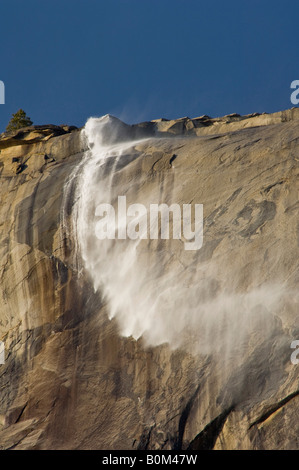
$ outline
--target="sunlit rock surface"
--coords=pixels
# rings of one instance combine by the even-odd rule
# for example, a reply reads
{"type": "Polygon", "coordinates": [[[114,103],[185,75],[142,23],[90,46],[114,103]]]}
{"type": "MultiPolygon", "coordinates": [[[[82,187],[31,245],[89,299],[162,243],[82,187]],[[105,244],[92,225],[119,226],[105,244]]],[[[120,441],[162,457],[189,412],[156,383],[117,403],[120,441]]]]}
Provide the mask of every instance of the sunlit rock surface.
{"type": "MultiPolygon", "coordinates": [[[[75,256],[75,235],[64,225],[70,218],[77,193],[72,187],[65,202],[64,190],[67,180],[82,159],[87,148],[79,129],[66,126],[34,126],[12,134],[1,134],[0,141],[0,338],[5,344],[5,364],[0,365],[0,449],[299,449],[298,366],[291,363],[291,342],[299,338],[298,304],[299,204],[298,162],[299,158],[299,109],[292,109],[280,113],[244,116],[232,115],[214,119],[204,116],[195,119],[159,120],[131,126],[120,123],[117,139],[150,139],[131,145],[126,166],[118,168],[117,179],[124,188],[130,187],[129,198],[154,191],[165,202],[195,203],[204,205],[204,244],[198,252],[185,252],[178,240],[163,251],[165,272],[182,272],[182,267],[190,272],[204,271],[210,296],[220,299],[232,290],[241,296],[238,304],[242,311],[242,295],[260,287],[267,298],[267,306],[257,304],[252,329],[250,320],[238,323],[221,321],[218,326],[212,301],[210,313],[216,323],[217,336],[207,335],[205,348],[171,347],[166,343],[153,347],[147,345],[143,338],[123,337],[117,317],[109,321],[109,307],[99,291],[95,292],[89,273],[79,268],[75,256]],[[250,332],[240,331],[242,326],[250,332]]],[[[178,289],[184,278],[177,276],[178,289]]]]}

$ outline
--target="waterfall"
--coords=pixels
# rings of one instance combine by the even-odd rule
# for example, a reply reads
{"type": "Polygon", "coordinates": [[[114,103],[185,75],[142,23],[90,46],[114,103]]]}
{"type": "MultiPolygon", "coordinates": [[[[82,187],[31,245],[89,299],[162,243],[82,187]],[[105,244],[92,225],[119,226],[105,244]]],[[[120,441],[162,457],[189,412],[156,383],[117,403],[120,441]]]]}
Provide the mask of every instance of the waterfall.
{"type": "MultiPolygon", "coordinates": [[[[69,181],[76,179],[75,205],[72,213],[73,235],[76,239],[77,249],[82,261],[82,268],[88,272],[93,282],[95,291],[99,290],[107,303],[110,319],[116,318],[121,335],[137,339],[142,337],[146,344],[152,346],[167,343],[173,348],[184,348],[197,353],[205,354],[218,353],[222,355],[223,360],[242,355],[242,350],[247,347],[250,337],[258,331],[263,340],[271,335],[277,326],[276,315],[281,307],[282,286],[274,284],[258,285],[243,292],[235,292],[234,281],[238,273],[225,273],[225,260],[199,261],[198,252],[184,251],[182,239],[157,240],[139,237],[134,240],[129,238],[99,239],[96,234],[98,220],[97,207],[102,204],[109,204],[116,207],[119,196],[126,196],[129,202],[147,206],[151,203],[176,203],[171,198],[177,181],[175,169],[170,171],[167,182],[152,178],[145,181],[143,171],[147,164],[147,148],[154,144],[155,138],[132,139],[130,128],[116,118],[107,115],[100,118],[89,118],[82,132],[82,138],[86,141],[88,148],[81,163],[74,171],[69,181]],[[168,201],[161,200],[161,194],[167,194],[168,201]],[[163,184],[167,186],[167,192],[160,192],[163,184]],[[227,287],[227,279],[231,280],[231,289],[227,287]]],[[[118,216],[115,229],[117,233],[124,233],[126,221],[118,216]]]]}

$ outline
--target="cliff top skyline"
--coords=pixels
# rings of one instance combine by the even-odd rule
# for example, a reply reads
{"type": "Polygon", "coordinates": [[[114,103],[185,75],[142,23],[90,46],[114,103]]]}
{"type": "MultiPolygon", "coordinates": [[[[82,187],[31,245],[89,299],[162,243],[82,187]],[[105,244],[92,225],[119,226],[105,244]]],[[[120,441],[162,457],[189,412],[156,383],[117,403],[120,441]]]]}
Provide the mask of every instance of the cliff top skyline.
{"type": "Polygon", "coordinates": [[[299,4],[292,0],[286,3],[275,1],[260,2],[256,0],[246,4],[231,0],[224,3],[218,0],[211,4],[190,0],[184,3],[177,0],[151,1],[147,0],[140,2],[136,0],[107,2],[90,0],[86,3],[82,0],[60,2],[54,0],[49,4],[39,4],[34,0],[28,0],[25,7],[21,0],[3,1],[1,7],[1,66],[0,79],[5,85],[5,105],[0,105],[0,131],[3,132],[12,114],[22,107],[36,124],[49,123],[83,125],[88,117],[110,113],[129,123],[145,121],[160,118],[173,119],[183,116],[221,116],[232,113],[246,114],[266,112],[270,113],[290,108],[291,82],[299,78],[295,57],[298,40],[297,18],[299,11],[299,4]]]}

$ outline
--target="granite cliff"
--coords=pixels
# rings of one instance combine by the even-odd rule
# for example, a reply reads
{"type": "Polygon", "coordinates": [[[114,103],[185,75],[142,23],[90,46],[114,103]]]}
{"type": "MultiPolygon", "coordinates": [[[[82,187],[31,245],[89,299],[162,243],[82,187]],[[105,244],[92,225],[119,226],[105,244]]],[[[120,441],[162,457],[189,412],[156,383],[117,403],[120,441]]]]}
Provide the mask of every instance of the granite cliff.
{"type": "Polygon", "coordinates": [[[184,284],[187,271],[189,285],[207,307],[199,321],[194,319],[194,334],[201,338],[195,352],[188,338],[180,338],[180,314],[189,303],[185,289],[176,308],[171,304],[165,331],[172,319],[177,325],[178,345],[142,335],[139,339],[122,333],[126,317],[110,316],[108,303],[100,288],[95,291],[91,274],[78,259],[74,229],[71,220],[78,189],[75,176],[66,193],[67,182],[86,154],[88,147],[80,129],[67,126],[32,126],[0,137],[0,339],[5,344],[5,363],[0,366],[0,449],[299,449],[299,403],[298,366],[291,363],[291,342],[299,338],[298,305],[298,268],[299,234],[298,215],[299,109],[292,109],[274,114],[232,115],[213,119],[205,115],[195,119],[159,120],[129,126],[118,122],[118,132],[112,134],[115,140],[133,141],[117,164],[112,187],[122,188],[129,198],[154,194],[163,202],[202,203],[204,208],[204,244],[198,252],[184,252],[181,243],[145,244],[141,253],[145,256],[162,258],[164,272],[171,274],[177,293],[184,284]],[[249,319],[245,316],[249,305],[254,312],[249,319]],[[237,306],[237,315],[229,311],[237,306]],[[227,314],[221,317],[224,304],[227,314]]]}

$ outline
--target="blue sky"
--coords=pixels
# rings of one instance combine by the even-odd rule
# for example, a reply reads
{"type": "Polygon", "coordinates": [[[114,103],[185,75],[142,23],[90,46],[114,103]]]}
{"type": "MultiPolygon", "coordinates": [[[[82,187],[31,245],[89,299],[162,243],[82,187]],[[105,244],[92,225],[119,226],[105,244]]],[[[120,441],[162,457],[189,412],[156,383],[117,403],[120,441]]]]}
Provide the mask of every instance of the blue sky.
{"type": "Polygon", "coordinates": [[[88,117],[111,113],[130,123],[159,118],[195,117],[204,114],[216,116],[232,113],[272,112],[292,107],[290,100],[290,82],[299,78],[298,46],[299,42],[299,0],[225,0],[202,1],[198,0],[55,0],[48,1],[32,0],[1,0],[0,9],[0,80],[4,81],[6,89],[6,104],[0,106],[0,131],[3,131],[12,113],[22,107],[36,124],[69,124],[83,126],[88,117]]]}

